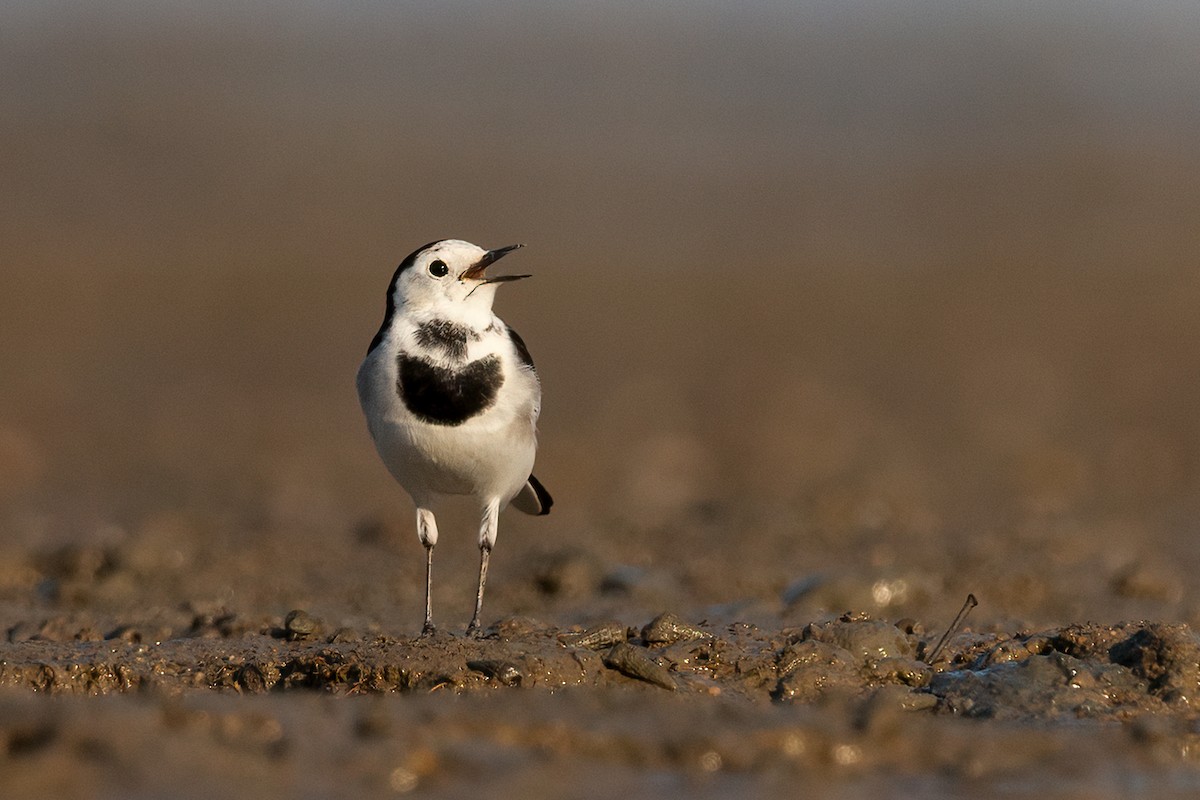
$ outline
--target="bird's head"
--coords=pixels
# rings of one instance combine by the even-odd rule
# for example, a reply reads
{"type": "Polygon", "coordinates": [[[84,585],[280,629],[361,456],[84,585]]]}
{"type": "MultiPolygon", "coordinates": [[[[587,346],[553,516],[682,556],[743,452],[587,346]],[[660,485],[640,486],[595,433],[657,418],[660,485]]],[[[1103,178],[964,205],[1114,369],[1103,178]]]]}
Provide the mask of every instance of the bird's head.
{"type": "Polygon", "coordinates": [[[518,244],[487,251],[463,240],[447,239],[425,245],[408,256],[400,265],[393,278],[389,299],[398,308],[409,310],[430,310],[447,317],[464,319],[490,313],[497,285],[530,276],[526,275],[486,275],[487,268],[505,255],[523,246],[518,244]]]}

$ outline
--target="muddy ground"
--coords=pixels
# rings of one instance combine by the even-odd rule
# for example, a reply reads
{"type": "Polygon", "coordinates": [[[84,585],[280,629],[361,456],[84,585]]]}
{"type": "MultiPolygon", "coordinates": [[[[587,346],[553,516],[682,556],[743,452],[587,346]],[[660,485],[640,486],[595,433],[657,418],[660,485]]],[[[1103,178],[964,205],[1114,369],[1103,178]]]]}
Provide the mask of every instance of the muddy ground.
{"type": "Polygon", "coordinates": [[[639,631],[608,623],[582,631],[557,630],[520,617],[499,622],[480,641],[444,633],[420,639],[369,637],[343,629],[326,635],[310,616],[292,612],[289,622],[252,631],[231,615],[197,620],[182,637],[147,643],[130,627],[101,640],[88,628],[71,635],[60,619],[2,649],[4,789],[13,796],[312,796],[408,793],[455,796],[483,785],[502,796],[606,796],[617,790],[645,796],[650,790],[724,797],[736,791],[805,791],[953,796],[961,792],[1021,794],[1052,779],[1055,792],[1103,797],[1143,791],[1182,797],[1194,793],[1200,774],[1194,761],[1200,730],[1192,707],[1200,690],[1200,641],[1183,625],[1134,624],[1119,626],[1080,625],[1018,636],[961,634],[932,666],[919,659],[932,641],[912,629],[858,615],[772,632],[748,624],[692,625],[662,614],[639,631]]]}
{"type": "Polygon", "coordinates": [[[1197,12],[1190,4],[832,3],[253,3],[227,7],[119,2],[8,5],[0,29],[0,571],[0,797],[661,796],[1194,797],[1200,789],[1200,381],[1200,277],[1197,12]],[[506,263],[535,277],[502,289],[496,307],[529,344],[545,386],[537,474],[558,501],[549,518],[503,514],[484,607],[485,638],[466,640],[478,561],[471,507],[440,511],[433,594],[438,635],[420,639],[424,563],[408,500],[377,461],[357,407],[352,377],[384,310],[383,289],[399,257],[441,235],[526,248],[506,263]],[[980,602],[939,654],[932,648],[970,593],[980,602]]]}
{"type": "MultiPolygon", "coordinates": [[[[525,615],[501,617],[477,640],[449,623],[431,637],[296,609],[271,617],[191,603],[106,615],[106,593],[150,582],[125,545],[99,552],[71,548],[25,566],[39,607],[5,605],[6,640],[0,644],[0,735],[3,787],[10,796],[365,796],[409,793],[456,797],[485,787],[501,796],[597,796],[685,792],[702,796],[810,791],[830,796],[1000,794],[1108,797],[1148,791],[1158,796],[1192,796],[1199,784],[1200,639],[1183,623],[1080,624],[1019,629],[969,624],[934,651],[953,609],[928,623],[883,612],[822,613],[805,606],[819,597],[820,579],[789,587],[777,602],[713,607],[703,616],[624,614],[586,624],[553,624],[525,615]]],[[[623,605],[636,590],[596,571],[562,555],[546,559],[524,579],[547,611],[569,602],[623,605]]]]}

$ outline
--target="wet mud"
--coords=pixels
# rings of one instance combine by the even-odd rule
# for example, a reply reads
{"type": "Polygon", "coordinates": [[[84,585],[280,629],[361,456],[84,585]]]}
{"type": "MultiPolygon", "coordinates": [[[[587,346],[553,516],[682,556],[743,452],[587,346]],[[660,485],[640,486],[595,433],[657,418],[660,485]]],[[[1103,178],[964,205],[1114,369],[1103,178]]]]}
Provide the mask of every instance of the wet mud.
{"type": "Polygon", "coordinates": [[[195,626],[183,636],[150,643],[125,626],[91,642],[88,628],[73,632],[59,620],[48,621],[31,634],[28,626],[13,626],[0,649],[0,687],[50,694],[96,695],[136,691],[174,694],[203,688],[247,694],[313,690],[336,694],[416,693],[442,691],[462,694],[509,688],[553,691],[569,687],[616,689],[643,685],[683,695],[736,698],[757,703],[804,704],[835,698],[885,697],[895,708],[971,717],[1036,720],[1064,718],[1126,720],[1153,713],[1188,717],[1200,700],[1200,639],[1184,624],[1130,623],[1114,626],[1087,624],[1022,634],[958,633],[930,664],[934,637],[917,633],[911,619],[893,623],[854,613],[797,628],[763,629],[751,624],[688,624],[672,613],[661,614],[641,627],[612,622],[564,630],[519,617],[499,621],[478,638],[442,632],[410,639],[364,635],[347,629],[321,634],[319,621],[299,609],[287,615],[282,626],[253,631],[195,626]]]}
{"type": "Polygon", "coordinates": [[[686,621],[669,611],[639,624],[634,619],[560,628],[522,617],[499,620],[479,638],[444,632],[412,639],[327,629],[321,620],[297,610],[257,628],[230,615],[201,620],[161,641],[150,641],[132,626],[120,626],[102,636],[62,618],[12,627],[0,647],[0,783],[9,792],[116,796],[149,751],[170,767],[163,775],[146,770],[136,781],[140,792],[176,791],[180,775],[201,775],[208,759],[223,765],[221,776],[204,775],[202,783],[212,794],[285,796],[295,780],[314,790],[389,795],[417,790],[452,795],[484,780],[500,792],[549,795],[568,784],[571,796],[603,796],[614,791],[644,792],[648,777],[706,797],[749,788],[781,791],[798,779],[837,791],[920,791],[926,796],[952,796],[966,784],[1020,793],[1029,769],[1051,770],[1057,786],[1115,797],[1125,770],[1154,770],[1150,783],[1168,797],[1200,788],[1200,639],[1183,624],[1072,625],[1033,632],[956,634],[929,664],[937,638],[909,619],[894,622],[855,612],[793,628],[686,621]],[[1075,758],[1084,751],[1106,763],[1081,769],[1075,758]],[[46,771],[64,760],[78,766],[62,776],[46,771]]]}

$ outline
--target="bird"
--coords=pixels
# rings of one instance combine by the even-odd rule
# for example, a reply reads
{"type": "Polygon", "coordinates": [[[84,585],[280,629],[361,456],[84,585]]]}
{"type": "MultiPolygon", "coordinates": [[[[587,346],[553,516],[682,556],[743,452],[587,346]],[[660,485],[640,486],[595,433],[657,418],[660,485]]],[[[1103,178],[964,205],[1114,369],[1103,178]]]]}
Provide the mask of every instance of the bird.
{"type": "Polygon", "coordinates": [[[541,409],[541,385],[530,353],[520,335],[491,309],[499,285],[531,277],[525,274],[487,275],[486,270],[498,260],[524,246],[520,244],[489,250],[459,239],[441,239],[422,246],[401,261],[388,285],[384,318],[357,373],[357,391],[369,432],[382,462],[415,504],[417,535],[426,553],[424,637],[436,632],[432,612],[432,560],[439,533],[433,509],[448,496],[466,496],[478,503],[480,563],[474,614],[467,630],[468,636],[481,636],[480,618],[491,550],[496,542],[499,513],[509,505],[530,515],[548,515],[554,499],[533,474],[537,442],[536,428],[541,409]]]}

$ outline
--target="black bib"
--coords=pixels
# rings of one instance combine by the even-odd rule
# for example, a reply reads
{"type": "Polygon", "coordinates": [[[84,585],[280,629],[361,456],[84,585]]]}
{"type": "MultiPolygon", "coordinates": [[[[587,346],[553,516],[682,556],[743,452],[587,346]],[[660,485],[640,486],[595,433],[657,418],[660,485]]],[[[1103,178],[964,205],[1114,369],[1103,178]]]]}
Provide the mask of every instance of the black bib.
{"type": "Polygon", "coordinates": [[[424,422],[440,425],[456,426],[481,413],[494,404],[499,390],[504,381],[500,358],[496,355],[490,355],[467,364],[460,369],[449,369],[402,352],[397,358],[398,370],[397,391],[408,410],[424,422]]]}

